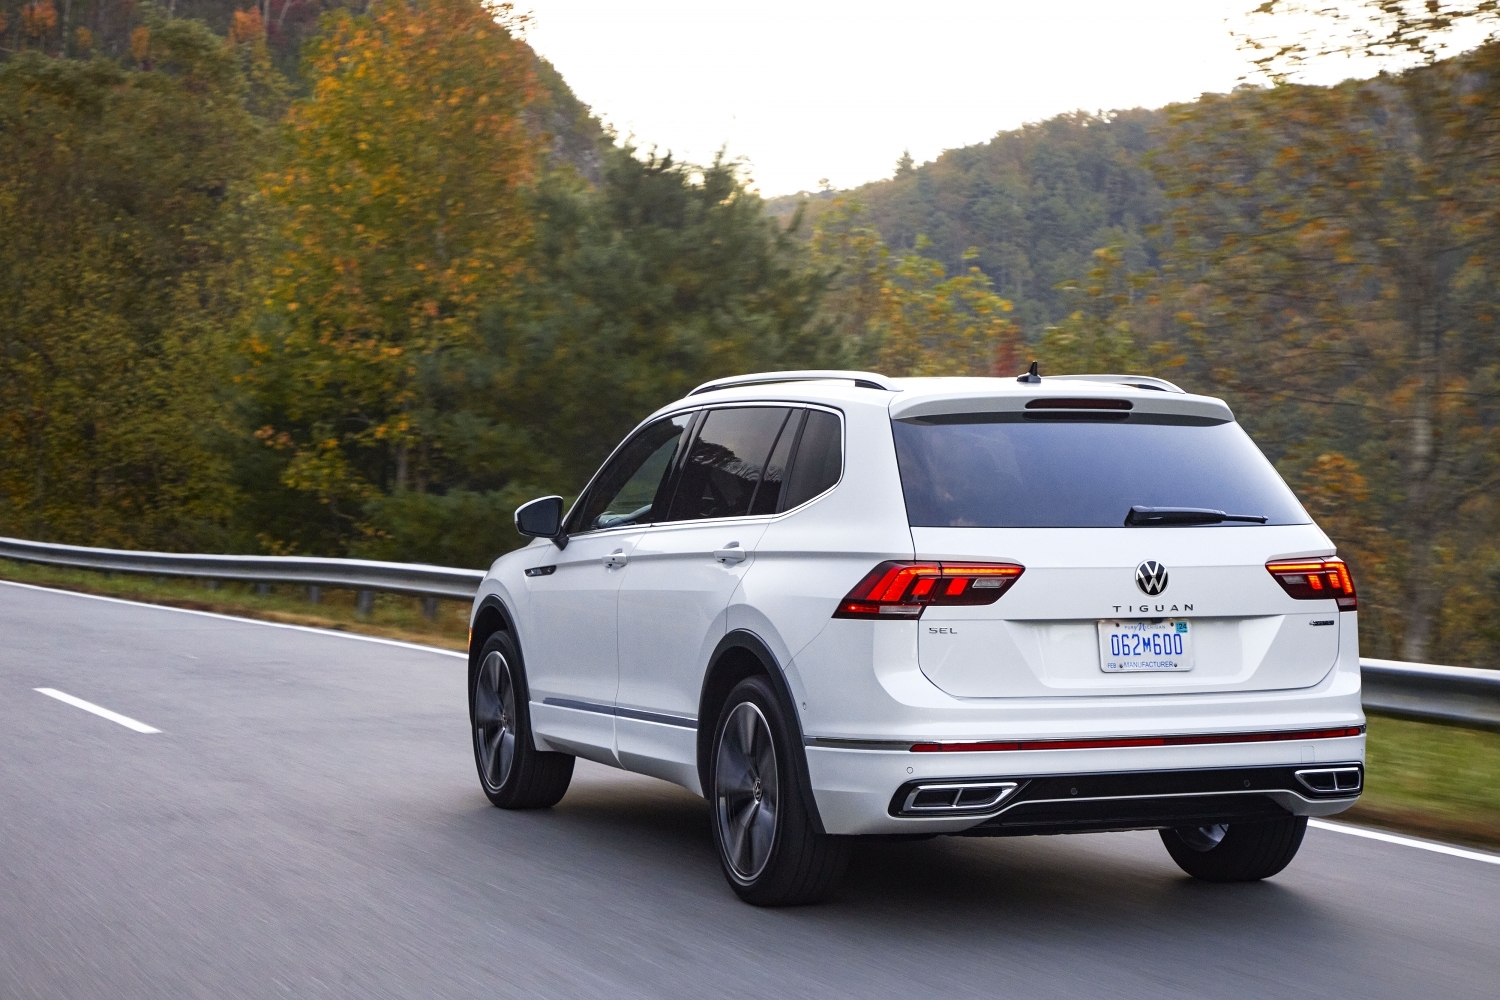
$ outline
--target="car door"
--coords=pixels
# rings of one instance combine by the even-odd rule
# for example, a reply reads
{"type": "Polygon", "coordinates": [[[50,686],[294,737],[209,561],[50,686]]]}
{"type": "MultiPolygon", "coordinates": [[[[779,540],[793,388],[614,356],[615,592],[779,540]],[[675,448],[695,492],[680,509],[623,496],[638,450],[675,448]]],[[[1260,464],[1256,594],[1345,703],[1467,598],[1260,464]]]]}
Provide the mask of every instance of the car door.
{"type": "Polygon", "coordinates": [[[747,405],[707,410],[695,428],[678,471],[667,519],[640,535],[620,589],[619,624],[620,683],[616,703],[617,749],[621,765],[696,788],[696,728],[701,680],[711,652],[725,633],[726,608],[779,501],[783,472],[803,411],[783,405],[747,405]]]}
{"type": "Polygon", "coordinates": [[[692,415],[685,414],[652,422],[620,446],[595,477],[565,522],[566,544],[537,547],[534,563],[525,570],[527,627],[523,636],[534,731],[555,748],[613,765],[619,763],[614,750],[614,705],[618,679],[616,628],[618,591],[645,527],[664,513],[669,497],[664,492],[679,444],[692,415]]]}

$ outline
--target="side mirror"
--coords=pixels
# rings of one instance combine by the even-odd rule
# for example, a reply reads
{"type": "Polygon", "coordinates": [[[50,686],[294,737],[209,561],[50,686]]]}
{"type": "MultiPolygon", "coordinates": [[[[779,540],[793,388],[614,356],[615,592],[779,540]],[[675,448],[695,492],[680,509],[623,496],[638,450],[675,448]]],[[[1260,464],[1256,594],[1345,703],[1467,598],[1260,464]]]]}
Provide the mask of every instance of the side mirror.
{"type": "Polygon", "coordinates": [[[515,512],[515,526],[518,533],[524,536],[558,539],[561,535],[564,501],[561,496],[549,496],[533,500],[518,507],[515,512]]]}

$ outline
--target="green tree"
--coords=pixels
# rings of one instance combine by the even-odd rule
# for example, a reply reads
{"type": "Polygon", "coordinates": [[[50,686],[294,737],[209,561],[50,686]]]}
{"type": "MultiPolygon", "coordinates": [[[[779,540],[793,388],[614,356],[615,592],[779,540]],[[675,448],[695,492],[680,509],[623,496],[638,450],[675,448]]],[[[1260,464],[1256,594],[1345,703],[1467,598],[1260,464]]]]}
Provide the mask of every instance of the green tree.
{"type": "Polygon", "coordinates": [[[28,52],[0,64],[0,289],[0,530],[7,534],[85,543],[168,548],[219,547],[232,544],[230,465],[233,427],[225,396],[230,376],[222,332],[238,307],[239,272],[233,248],[243,185],[255,169],[260,128],[243,106],[244,82],[232,53],[200,24],[179,20],[161,25],[146,41],[150,70],[126,70],[105,61],[75,62],[28,52]]]}
{"type": "Polygon", "coordinates": [[[1099,373],[1133,373],[1139,369],[1142,359],[1130,313],[1136,299],[1151,282],[1152,275],[1125,275],[1122,248],[1117,245],[1094,251],[1095,264],[1084,281],[1063,282],[1062,288],[1080,298],[1080,306],[1059,323],[1044,330],[1035,352],[1052,374],[1099,373]]]}
{"type": "Polygon", "coordinates": [[[1172,202],[1170,264],[1187,337],[1196,344],[1204,376],[1250,408],[1250,422],[1291,470],[1326,452],[1356,457],[1391,529],[1381,541],[1400,586],[1370,643],[1384,649],[1398,635],[1400,656],[1421,661],[1439,644],[1445,575],[1462,526],[1482,517],[1499,468],[1492,426],[1500,364],[1494,327],[1500,223],[1494,209],[1500,163],[1500,44],[1439,63],[1422,17],[1408,17],[1410,4],[1374,4],[1364,46],[1377,54],[1402,46],[1424,55],[1412,69],[1324,89],[1286,83],[1198,101],[1174,112],[1169,142],[1155,162],[1172,202]]]}
{"type": "Polygon", "coordinates": [[[747,190],[735,164],[719,159],[700,169],[625,146],[604,153],[597,187],[588,186],[570,169],[550,172],[534,191],[533,212],[538,224],[527,284],[515,301],[495,302],[486,314],[484,352],[468,357],[469,404],[453,416],[443,449],[477,470],[488,465],[491,488],[503,482],[502,473],[565,493],[576,492],[611,447],[642,417],[708,379],[746,371],[811,364],[823,357],[826,334],[811,323],[824,281],[808,268],[804,242],[765,213],[760,198],[747,190]]]}
{"type": "Polygon", "coordinates": [[[500,21],[506,9],[473,0],[381,0],[359,17],[341,9],[328,15],[306,58],[313,95],[295,104],[289,114],[290,150],[286,164],[266,179],[262,195],[277,213],[263,313],[246,343],[252,383],[271,418],[257,433],[268,445],[290,456],[281,477],[288,486],[315,495],[332,517],[335,535],[357,532],[363,503],[387,491],[427,490],[430,453],[439,430],[434,423],[444,389],[439,373],[444,354],[474,349],[480,310],[511,293],[523,273],[532,224],[522,194],[539,166],[540,144],[522,115],[534,89],[530,57],[500,21]]]}
{"type": "MultiPolygon", "coordinates": [[[[995,370],[1001,351],[1018,331],[1006,317],[1013,305],[993,292],[989,278],[972,262],[962,273],[951,275],[940,261],[921,255],[931,244],[919,236],[914,251],[895,255],[864,218],[861,205],[840,198],[821,215],[813,234],[813,266],[829,275],[830,287],[823,309],[824,325],[833,332],[835,349],[851,364],[871,367],[895,376],[988,375],[995,370]]],[[[962,259],[971,263],[979,253],[971,249],[962,259]]]]}

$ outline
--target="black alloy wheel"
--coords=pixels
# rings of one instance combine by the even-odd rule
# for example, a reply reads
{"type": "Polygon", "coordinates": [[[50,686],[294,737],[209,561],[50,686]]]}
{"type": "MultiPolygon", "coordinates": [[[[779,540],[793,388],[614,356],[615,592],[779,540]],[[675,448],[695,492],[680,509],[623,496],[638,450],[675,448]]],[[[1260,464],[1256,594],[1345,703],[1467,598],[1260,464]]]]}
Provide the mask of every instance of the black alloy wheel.
{"type": "Polygon", "coordinates": [[[847,864],[851,838],[822,834],[807,806],[812,800],[800,762],[793,756],[800,748],[778,699],[766,677],[753,676],[739,683],[726,699],[717,722],[710,760],[712,770],[707,783],[711,796],[713,833],[723,872],[732,889],[746,902],[766,906],[796,905],[820,901],[837,882],[847,864]]]}
{"type": "Polygon", "coordinates": [[[525,681],[519,652],[509,634],[501,632],[489,637],[481,651],[471,685],[471,726],[476,765],[484,793],[495,806],[508,809],[546,808],[557,803],[567,791],[575,763],[572,755],[536,750],[531,732],[525,681]]]}
{"type": "Polygon", "coordinates": [[[759,708],[752,701],[744,701],[734,707],[727,718],[717,752],[715,808],[720,842],[724,844],[724,858],[732,878],[743,884],[751,884],[765,869],[775,837],[779,802],[776,754],[768,725],[759,708]]]}
{"type": "Polygon", "coordinates": [[[508,663],[498,650],[490,650],[480,663],[474,694],[474,740],[480,776],[487,793],[496,794],[503,788],[514,764],[516,741],[516,698],[508,663]]]}

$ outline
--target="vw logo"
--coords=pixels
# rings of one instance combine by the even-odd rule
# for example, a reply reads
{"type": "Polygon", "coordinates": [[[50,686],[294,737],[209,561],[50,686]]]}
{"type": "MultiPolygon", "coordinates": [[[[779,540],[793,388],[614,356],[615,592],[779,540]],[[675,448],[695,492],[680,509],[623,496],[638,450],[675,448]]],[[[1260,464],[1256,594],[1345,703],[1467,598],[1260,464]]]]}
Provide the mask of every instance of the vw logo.
{"type": "Polygon", "coordinates": [[[1168,574],[1166,568],[1159,562],[1151,560],[1140,563],[1135,572],[1135,581],[1139,589],[1148,596],[1157,596],[1164,592],[1168,583],[1168,574]]]}

